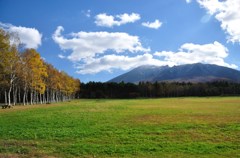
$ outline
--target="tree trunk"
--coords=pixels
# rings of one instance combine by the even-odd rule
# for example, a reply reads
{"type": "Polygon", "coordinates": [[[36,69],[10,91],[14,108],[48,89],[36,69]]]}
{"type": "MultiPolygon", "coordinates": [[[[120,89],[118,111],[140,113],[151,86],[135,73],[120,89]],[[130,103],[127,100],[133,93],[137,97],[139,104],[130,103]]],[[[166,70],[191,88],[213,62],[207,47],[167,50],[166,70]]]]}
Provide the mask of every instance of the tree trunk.
{"type": "Polygon", "coordinates": [[[27,88],[25,84],[23,91],[23,103],[24,107],[26,104],[26,100],[27,88]]]}
{"type": "Polygon", "coordinates": [[[43,96],[43,104],[46,104],[46,95],[45,97],[46,93],[44,93],[43,96]]]}
{"type": "Polygon", "coordinates": [[[39,93],[40,100],[40,104],[42,104],[42,95],[43,94],[39,93]]]}
{"type": "Polygon", "coordinates": [[[24,91],[23,98],[23,105],[25,106],[26,93],[26,91],[24,91]]]}
{"type": "Polygon", "coordinates": [[[37,91],[35,91],[36,100],[36,104],[39,104],[39,96],[37,91]]]}
{"type": "Polygon", "coordinates": [[[7,106],[8,102],[7,95],[7,91],[5,89],[5,103],[7,106]]]}
{"type": "Polygon", "coordinates": [[[8,92],[8,105],[11,105],[11,95],[12,85],[11,85],[8,92]]]}
{"type": "Polygon", "coordinates": [[[31,89],[30,100],[30,104],[33,105],[33,91],[31,89]]]}
{"type": "Polygon", "coordinates": [[[49,103],[49,89],[47,87],[47,91],[46,94],[47,92],[46,96],[47,94],[46,98],[46,102],[49,103]]]}

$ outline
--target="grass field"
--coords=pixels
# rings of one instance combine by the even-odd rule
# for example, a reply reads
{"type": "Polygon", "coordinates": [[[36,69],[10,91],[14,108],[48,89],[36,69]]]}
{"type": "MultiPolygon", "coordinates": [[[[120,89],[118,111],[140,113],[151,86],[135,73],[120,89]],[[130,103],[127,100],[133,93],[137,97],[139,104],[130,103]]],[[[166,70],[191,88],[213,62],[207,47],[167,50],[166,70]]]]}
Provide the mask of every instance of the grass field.
{"type": "Polygon", "coordinates": [[[218,98],[182,98],[160,99],[113,100],[74,100],[69,102],[47,105],[23,106],[18,106],[11,109],[0,109],[0,157],[95,157],[240,157],[240,97],[220,97],[218,98]]]}

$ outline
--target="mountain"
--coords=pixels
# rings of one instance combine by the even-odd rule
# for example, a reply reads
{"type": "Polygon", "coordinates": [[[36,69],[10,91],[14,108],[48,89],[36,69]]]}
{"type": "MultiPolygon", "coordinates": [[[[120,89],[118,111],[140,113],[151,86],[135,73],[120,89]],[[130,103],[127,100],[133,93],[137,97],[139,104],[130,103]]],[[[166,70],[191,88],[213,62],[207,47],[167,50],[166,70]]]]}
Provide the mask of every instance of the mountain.
{"type": "Polygon", "coordinates": [[[134,69],[128,72],[110,80],[107,82],[116,82],[118,83],[123,81],[124,82],[137,83],[141,81],[147,81],[151,82],[162,81],[168,81],[173,82],[171,81],[186,82],[208,82],[220,80],[224,80],[234,82],[240,82],[240,71],[233,69],[216,65],[196,63],[197,64],[189,64],[171,67],[167,66],[161,66],[163,67],[149,65],[141,66],[134,69]]]}

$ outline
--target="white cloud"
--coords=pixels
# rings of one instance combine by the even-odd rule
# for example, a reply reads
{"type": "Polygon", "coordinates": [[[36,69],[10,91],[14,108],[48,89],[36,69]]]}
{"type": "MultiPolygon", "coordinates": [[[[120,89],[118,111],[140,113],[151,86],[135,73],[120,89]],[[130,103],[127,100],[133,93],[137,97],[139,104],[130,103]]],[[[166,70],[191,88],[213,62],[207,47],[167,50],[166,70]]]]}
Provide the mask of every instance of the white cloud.
{"type": "Polygon", "coordinates": [[[162,22],[161,22],[157,19],[153,22],[143,22],[142,25],[149,28],[156,29],[160,28],[162,24],[162,22]]]}
{"type": "Polygon", "coordinates": [[[118,26],[129,23],[133,23],[141,18],[140,15],[135,13],[129,14],[126,13],[114,16],[110,15],[107,15],[106,13],[103,13],[96,15],[95,20],[96,18],[95,22],[97,26],[101,26],[108,27],[118,26]]]}
{"type": "Polygon", "coordinates": [[[166,65],[170,66],[186,64],[197,63],[215,64],[232,68],[237,68],[237,65],[227,63],[223,60],[229,55],[228,50],[225,46],[220,43],[216,41],[212,43],[202,45],[190,43],[186,43],[181,46],[177,52],[167,51],[163,51],[154,53],[154,55],[148,53],[150,49],[143,48],[138,36],[132,36],[126,33],[114,32],[116,33],[102,32],[85,32],[71,33],[68,38],[62,35],[63,27],[59,26],[56,30],[52,37],[55,42],[59,45],[62,50],[70,50],[72,53],[67,52],[63,55],[59,53],[58,57],[63,59],[67,59],[71,61],[76,65],[77,73],[84,74],[93,74],[98,73],[102,71],[106,71],[110,72],[115,69],[128,70],[136,67],[142,65],[156,65],[161,66],[166,65]],[[125,53],[120,55],[119,53],[125,53]]]}
{"type": "Polygon", "coordinates": [[[229,64],[224,61],[224,60],[228,55],[228,49],[225,47],[220,43],[216,41],[214,43],[201,45],[189,43],[183,44],[180,48],[178,52],[164,51],[160,52],[156,52],[154,55],[161,57],[165,57],[164,58],[163,60],[167,62],[169,66],[186,64],[197,63],[201,63],[214,64],[227,67],[233,68],[237,68],[237,66],[233,64],[229,64]]]}
{"type": "Polygon", "coordinates": [[[83,10],[82,12],[86,17],[90,18],[91,16],[91,10],[89,8],[87,11],[83,10]]]}
{"type": "Polygon", "coordinates": [[[122,56],[112,55],[108,55],[88,61],[84,64],[76,68],[80,69],[79,70],[78,73],[83,74],[94,74],[103,71],[107,71],[111,72],[114,69],[118,69],[127,70],[143,65],[155,65],[162,66],[168,64],[164,62],[153,58],[154,57],[150,54],[144,54],[142,55],[138,55],[134,57],[122,56]]]}
{"type": "Polygon", "coordinates": [[[1,27],[5,30],[11,33],[15,33],[17,34],[19,38],[21,43],[24,44],[25,48],[33,48],[37,49],[41,44],[42,35],[37,29],[33,28],[29,28],[20,26],[16,26],[9,24],[5,24],[0,22],[0,27],[1,27]]]}
{"type": "Polygon", "coordinates": [[[240,27],[239,29],[240,23],[240,0],[228,0],[224,1],[214,0],[197,0],[197,1],[200,5],[202,7],[206,9],[210,15],[214,15],[216,19],[220,22],[221,22],[221,27],[228,35],[227,40],[234,43],[235,42],[239,42],[240,44],[240,27]]]}
{"type": "Polygon", "coordinates": [[[66,58],[64,55],[60,54],[57,56],[62,59],[66,58]]]}
{"type": "Polygon", "coordinates": [[[162,66],[166,65],[170,66],[186,64],[201,63],[210,64],[214,64],[227,67],[233,68],[237,68],[237,66],[233,64],[227,64],[224,60],[228,55],[228,49],[218,42],[215,41],[214,43],[201,45],[189,43],[183,44],[177,52],[165,51],[155,53],[154,56],[148,53],[141,55],[137,55],[132,57],[128,56],[111,54],[112,55],[107,55],[100,57],[92,58],[85,61],[76,68],[78,69],[77,73],[84,74],[93,74],[98,73],[102,71],[106,71],[110,72],[114,69],[128,70],[142,65],[153,65],[162,66]],[[163,57],[163,59],[160,58],[163,57]]]}
{"type": "Polygon", "coordinates": [[[132,36],[126,33],[117,32],[113,33],[105,32],[83,32],[73,33],[71,34],[71,38],[66,38],[60,34],[65,29],[61,26],[59,26],[56,30],[52,37],[55,42],[60,46],[62,50],[71,50],[72,52],[67,58],[72,61],[80,61],[88,58],[92,58],[96,56],[96,55],[103,54],[107,51],[112,51],[117,53],[126,52],[126,51],[134,53],[135,52],[147,52],[151,50],[149,49],[143,48],[138,36],[132,36]]]}
{"type": "Polygon", "coordinates": [[[106,71],[110,72],[114,69],[128,70],[142,65],[151,65],[162,66],[166,65],[171,66],[177,65],[188,64],[198,63],[213,64],[233,68],[237,68],[237,66],[233,64],[227,64],[224,60],[228,55],[228,49],[220,43],[215,41],[214,43],[201,45],[189,43],[183,44],[177,52],[166,51],[158,52],[154,53],[154,56],[148,53],[141,55],[132,56],[132,57],[128,56],[111,54],[112,55],[104,55],[106,56],[92,58],[84,61],[84,63],[76,67],[78,69],[77,73],[84,74],[93,74],[98,73],[102,71],[106,71]],[[160,58],[163,57],[163,59],[160,58]]]}
{"type": "Polygon", "coordinates": [[[193,1],[191,0],[186,0],[186,3],[191,3],[193,1]]]}

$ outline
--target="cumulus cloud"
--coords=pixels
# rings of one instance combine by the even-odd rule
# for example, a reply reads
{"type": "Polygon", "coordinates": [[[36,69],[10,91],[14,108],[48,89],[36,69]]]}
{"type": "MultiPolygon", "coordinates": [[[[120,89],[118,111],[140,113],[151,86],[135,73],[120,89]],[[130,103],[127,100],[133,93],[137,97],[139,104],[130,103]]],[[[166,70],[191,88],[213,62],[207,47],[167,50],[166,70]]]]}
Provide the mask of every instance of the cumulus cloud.
{"type": "Polygon", "coordinates": [[[109,27],[118,26],[129,23],[133,23],[141,18],[139,14],[134,13],[128,14],[127,13],[121,14],[115,16],[111,15],[107,15],[106,13],[102,13],[97,15],[96,14],[95,21],[96,25],[98,26],[109,27]]]}
{"type": "Polygon", "coordinates": [[[41,44],[42,35],[38,30],[34,28],[30,28],[19,26],[15,26],[11,24],[5,24],[0,22],[0,27],[7,31],[11,33],[15,33],[17,34],[19,38],[21,43],[26,47],[24,48],[33,48],[37,49],[41,44]]]}
{"type": "Polygon", "coordinates": [[[77,72],[81,74],[93,74],[98,73],[102,71],[106,71],[110,72],[114,69],[128,70],[142,65],[151,65],[162,66],[166,65],[170,66],[186,64],[201,63],[210,64],[214,64],[227,67],[233,68],[237,68],[237,66],[233,64],[227,64],[224,60],[228,55],[228,49],[218,42],[216,41],[210,44],[198,45],[200,44],[187,43],[183,44],[177,52],[167,51],[157,52],[153,55],[148,53],[141,55],[137,55],[132,57],[112,54],[97,58],[93,58],[90,60],[85,61],[85,63],[77,67],[78,71],[77,72]]]}
{"type": "Polygon", "coordinates": [[[103,54],[107,51],[112,51],[117,53],[128,52],[134,53],[135,52],[147,52],[151,50],[148,48],[144,48],[141,43],[138,36],[132,36],[126,33],[117,32],[113,33],[105,32],[84,32],[82,31],[77,33],[73,33],[71,34],[71,38],[67,38],[61,35],[61,32],[65,29],[61,26],[59,26],[56,30],[52,37],[55,42],[59,45],[62,50],[70,50],[72,51],[70,55],[66,57],[72,61],[80,61],[88,58],[92,58],[96,56],[96,55],[103,54]]]}
{"type": "Polygon", "coordinates": [[[239,30],[240,22],[240,0],[227,0],[223,1],[219,0],[197,0],[201,7],[205,8],[207,10],[208,14],[212,15],[221,23],[221,27],[228,35],[227,39],[229,43],[230,42],[239,42],[240,44],[240,28],[239,30]]]}
{"type": "Polygon", "coordinates": [[[162,24],[162,22],[161,22],[157,19],[153,22],[143,22],[142,25],[149,28],[156,29],[160,28],[162,24]]]}
{"type": "Polygon", "coordinates": [[[124,56],[120,56],[112,54],[113,55],[108,55],[98,58],[87,61],[86,63],[82,65],[77,67],[79,69],[78,73],[83,74],[94,74],[103,71],[107,71],[111,72],[114,69],[130,70],[129,69],[137,67],[141,65],[155,65],[162,66],[167,64],[166,62],[155,59],[153,57],[151,54],[146,53],[146,54],[134,56],[135,57],[124,56]]]}
{"type": "Polygon", "coordinates": [[[216,41],[214,43],[201,45],[190,43],[183,44],[180,48],[178,52],[165,51],[159,52],[157,52],[153,55],[165,58],[163,60],[168,63],[168,65],[172,66],[175,65],[189,64],[194,63],[201,63],[214,64],[227,67],[233,68],[237,68],[237,66],[233,64],[229,64],[224,61],[224,60],[228,55],[228,49],[220,43],[216,41]]]}
{"type": "Polygon", "coordinates": [[[162,51],[154,53],[153,55],[149,53],[151,48],[144,48],[141,43],[138,36],[132,36],[126,33],[117,32],[113,33],[107,32],[82,32],[72,33],[67,36],[62,36],[63,27],[59,26],[56,30],[52,37],[55,42],[59,45],[62,50],[67,51],[64,55],[59,53],[58,57],[62,59],[67,59],[73,62],[77,70],[77,73],[84,74],[93,74],[101,72],[106,71],[110,72],[115,69],[128,70],[136,67],[142,65],[154,65],[161,66],[166,65],[170,66],[186,64],[197,63],[201,63],[214,64],[228,67],[233,68],[237,68],[237,65],[227,63],[223,60],[229,55],[228,50],[225,46],[220,43],[216,41],[212,43],[202,45],[190,43],[186,43],[181,46],[177,52],[169,51],[162,51]]]}
{"type": "Polygon", "coordinates": [[[193,1],[191,0],[186,0],[186,3],[191,3],[193,1]]]}

